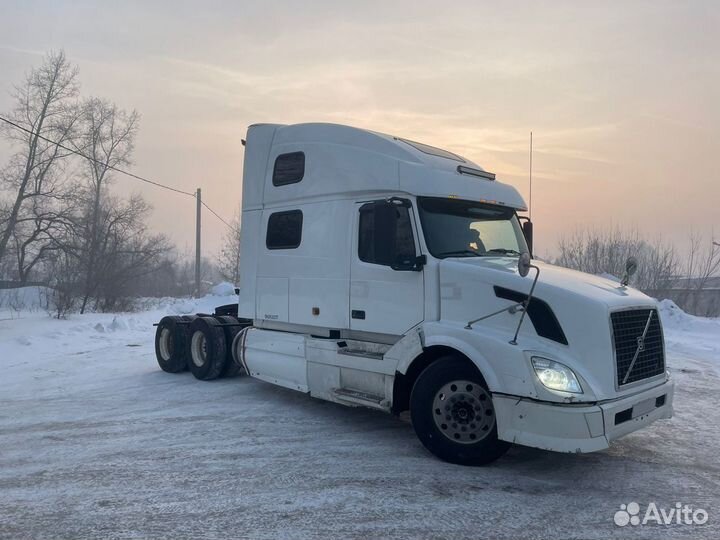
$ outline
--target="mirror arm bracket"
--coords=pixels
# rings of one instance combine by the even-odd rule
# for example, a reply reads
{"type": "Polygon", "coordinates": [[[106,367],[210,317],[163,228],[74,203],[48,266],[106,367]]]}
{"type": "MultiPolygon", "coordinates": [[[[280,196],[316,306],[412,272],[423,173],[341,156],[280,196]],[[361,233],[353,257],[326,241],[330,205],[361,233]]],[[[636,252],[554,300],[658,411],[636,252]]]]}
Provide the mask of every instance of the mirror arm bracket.
{"type": "Polygon", "coordinates": [[[535,287],[537,283],[539,277],[540,271],[539,267],[531,264],[530,267],[536,270],[536,274],[534,280],[527,298],[523,303],[524,305],[520,319],[513,338],[509,343],[512,345],[517,345],[517,339],[519,332],[524,320],[526,314],[534,293],[535,287]]]}
{"type": "Polygon", "coordinates": [[[515,309],[520,307],[525,308],[525,302],[518,302],[487,315],[478,318],[470,321],[465,325],[464,329],[472,329],[472,325],[476,323],[489,318],[500,314],[507,311],[511,312],[515,309]]]}

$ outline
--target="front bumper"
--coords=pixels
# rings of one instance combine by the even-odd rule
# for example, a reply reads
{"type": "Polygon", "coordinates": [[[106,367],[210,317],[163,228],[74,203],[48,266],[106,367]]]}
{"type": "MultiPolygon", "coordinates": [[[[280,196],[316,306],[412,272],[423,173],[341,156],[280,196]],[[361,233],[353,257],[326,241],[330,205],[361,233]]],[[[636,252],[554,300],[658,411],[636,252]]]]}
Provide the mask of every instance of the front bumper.
{"type": "Polygon", "coordinates": [[[497,394],[493,396],[498,428],[498,435],[501,440],[532,447],[561,452],[590,452],[608,448],[612,441],[646,426],[659,419],[671,418],[673,413],[674,382],[667,381],[658,386],[633,395],[592,405],[580,405],[540,402],[518,397],[497,394]]]}

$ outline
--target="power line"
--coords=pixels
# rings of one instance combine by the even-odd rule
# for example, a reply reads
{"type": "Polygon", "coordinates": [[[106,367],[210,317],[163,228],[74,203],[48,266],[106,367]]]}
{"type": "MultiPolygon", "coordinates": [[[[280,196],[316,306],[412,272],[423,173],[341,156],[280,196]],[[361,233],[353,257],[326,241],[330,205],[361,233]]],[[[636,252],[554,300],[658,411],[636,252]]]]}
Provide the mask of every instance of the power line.
{"type": "MultiPolygon", "coordinates": [[[[133,178],[140,181],[168,190],[194,198],[196,198],[196,194],[181,190],[140,176],[133,173],[107,164],[97,159],[87,155],[79,151],[52,140],[36,132],[22,126],[6,118],[0,116],[0,120],[13,127],[24,132],[56,146],[66,151],[95,163],[99,164],[107,169],[133,178]]],[[[202,205],[206,207],[212,214],[230,229],[235,230],[235,228],[231,225],[202,200],[202,205]]]]}
{"type": "Polygon", "coordinates": [[[218,219],[228,227],[234,231],[236,231],[236,228],[225,220],[203,201],[201,199],[201,204],[208,210],[218,219]]]}
{"type": "Polygon", "coordinates": [[[187,192],[147,179],[135,174],[107,164],[95,158],[88,156],[77,150],[68,147],[62,144],[52,140],[38,133],[24,127],[10,120],[0,116],[0,120],[19,130],[43,140],[73,154],[77,155],[92,162],[99,164],[108,169],[131,177],[136,179],[156,186],[189,196],[195,197],[194,193],[187,192]]]}

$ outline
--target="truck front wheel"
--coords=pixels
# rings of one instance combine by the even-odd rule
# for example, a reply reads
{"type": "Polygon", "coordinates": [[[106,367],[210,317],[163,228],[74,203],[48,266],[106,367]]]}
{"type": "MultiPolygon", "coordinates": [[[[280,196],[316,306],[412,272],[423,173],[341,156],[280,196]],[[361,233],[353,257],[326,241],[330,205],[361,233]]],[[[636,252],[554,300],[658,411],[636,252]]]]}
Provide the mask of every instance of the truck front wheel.
{"type": "Polygon", "coordinates": [[[498,440],[495,413],[490,392],[476,369],[465,360],[452,356],[445,356],[435,361],[420,374],[412,390],[410,402],[410,412],[413,426],[418,437],[424,446],[437,457],[452,463],[464,465],[478,465],[490,463],[503,455],[511,444],[498,440]]]}
{"type": "Polygon", "coordinates": [[[188,349],[188,367],[195,377],[201,380],[211,380],[220,376],[226,364],[227,356],[225,334],[221,323],[212,317],[196,317],[190,325],[188,349]]]}

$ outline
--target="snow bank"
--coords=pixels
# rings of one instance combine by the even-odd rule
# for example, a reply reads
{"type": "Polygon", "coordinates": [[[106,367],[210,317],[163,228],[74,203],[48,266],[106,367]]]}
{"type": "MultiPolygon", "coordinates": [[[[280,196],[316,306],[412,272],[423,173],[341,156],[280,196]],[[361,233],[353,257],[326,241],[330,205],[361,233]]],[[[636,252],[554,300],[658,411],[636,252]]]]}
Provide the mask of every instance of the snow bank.
{"type": "Polygon", "coordinates": [[[685,312],[671,300],[665,299],[658,301],[659,310],[664,328],[674,331],[686,331],[707,333],[716,340],[720,340],[720,318],[710,318],[691,315],[685,312]]]}
{"type": "MultiPolygon", "coordinates": [[[[230,283],[224,282],[212,287],[211,293],[202,298],[142,298],[137,301],[137,313],[156,312],[180,315],[201,312],[212,312],[214,307],[236,302],[237,298],[234,291],[235,287],[230,283]]],[[[0,319],[13,319],[39,313],[46,314],[48,307],[48,303],[53,291],[49,287],[35,286],[10,289],[0,289],[0,319]]],[[[69,315],[68,319],[78,319],[78,315],[69,315]]],[[[86,321],[90,314],[87,314],[84,318],[86,321]]]]}
{"type": "Polygon", "coordinates": [[[49,316],[42,303],[42,291],[24,291],[18,296],[28,301],[24,304],[35,308],[23,307],[9,313],[0,308],[0,361],[19,361],[26,357],[31,347],[34,359],[62,355],[67,351],[68,359],[73,353],[68,351],[80,350],[84,353],[113,346],[124,347],[138,347],[144,344],[152,344],[155,331],[153,325],[166,315],[212,313],[215,307],[237,301],[233,290],[226,287],[215,289],[229,294],[211,294],[199,299],[179,299],[175,298],[147,299],[141,301],[142,311],[131,313],[102,313],[70,314],[63,320],[54,319],[49,316]]]}
{"type": "Polygon", "coordinates": [[[0,289],[0,314],[8,317],[8,314],[17,313],[25,311],[30,312],[34,312],[46,309],[48,299],[52,293],[52,289],[41,286],[29,286],[10,289],[0,289]]]}
{"type": "Polygon", "coordinates": [[[234,292],[235,286],[228,282],[223,282],[219,284],[214,286],[211,290],[211,294],[217,296],[232,296],[236,293],[234,292]]]}
{"type": "Polygon", "coordinates": [[[657,302],[663,326],[665,340],[671,368],[674,362],[679,366],[683,365],[680,357],[697,359],[701,358],[708,361],[716,371],[720,374],[720,318],[708,318],[691,315],[686,313],[673,302],[666,299],[657,302]]]}

